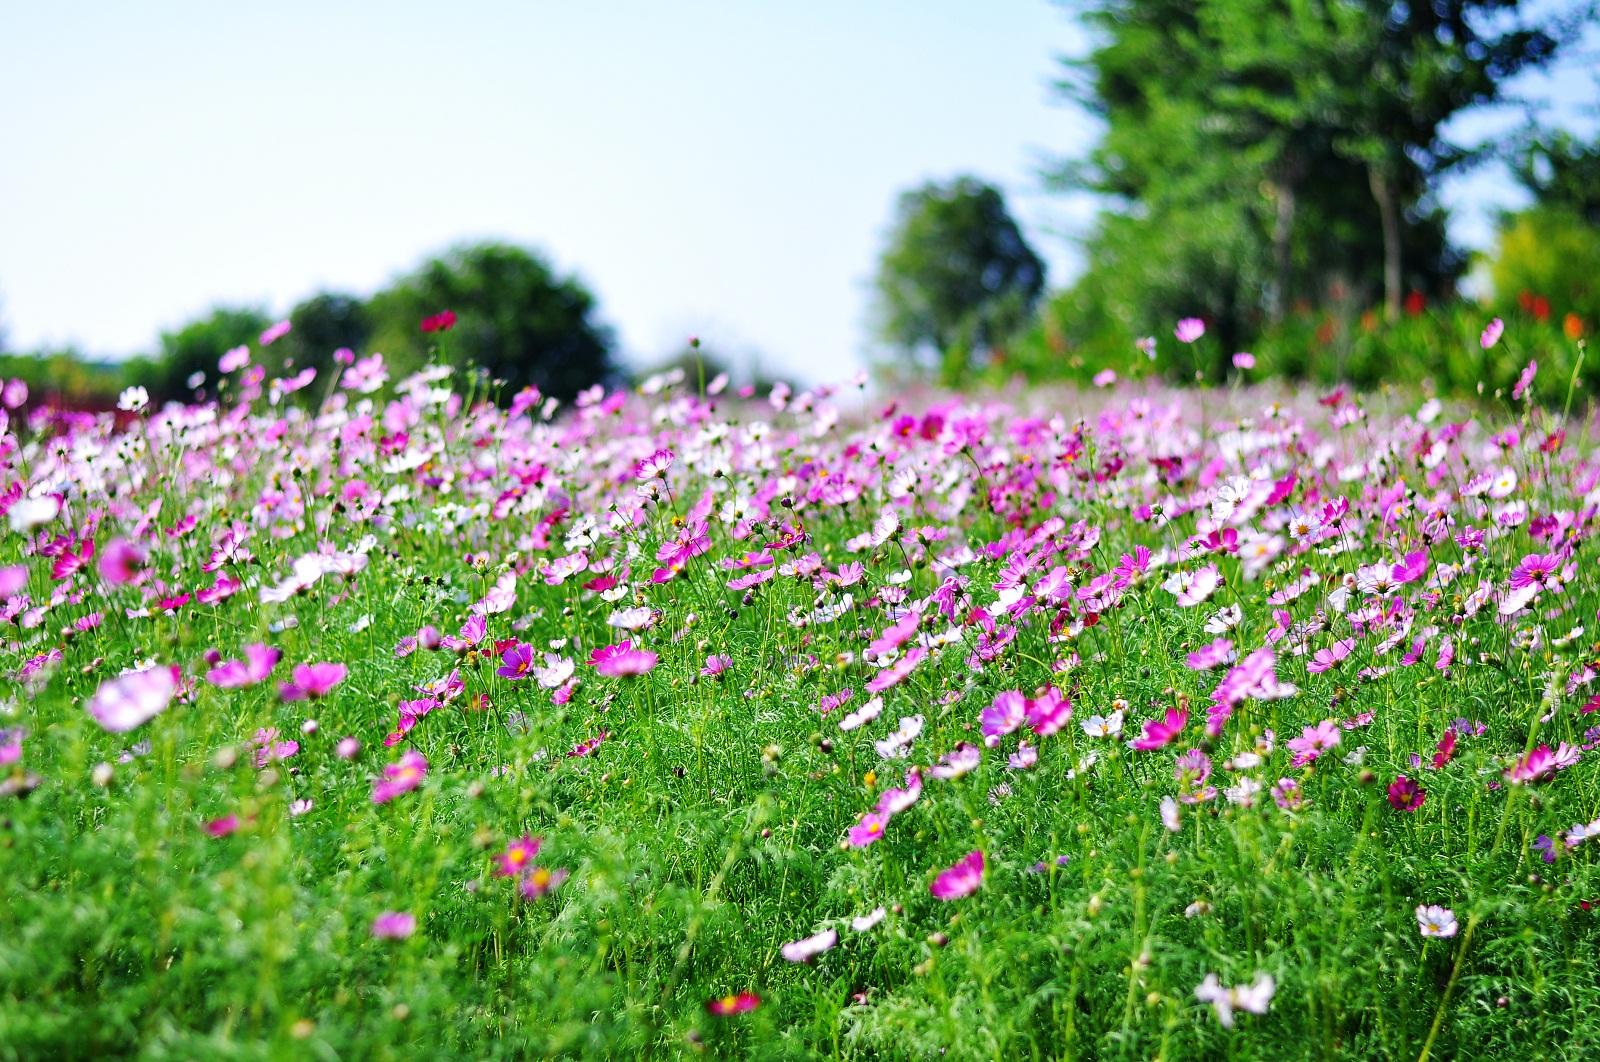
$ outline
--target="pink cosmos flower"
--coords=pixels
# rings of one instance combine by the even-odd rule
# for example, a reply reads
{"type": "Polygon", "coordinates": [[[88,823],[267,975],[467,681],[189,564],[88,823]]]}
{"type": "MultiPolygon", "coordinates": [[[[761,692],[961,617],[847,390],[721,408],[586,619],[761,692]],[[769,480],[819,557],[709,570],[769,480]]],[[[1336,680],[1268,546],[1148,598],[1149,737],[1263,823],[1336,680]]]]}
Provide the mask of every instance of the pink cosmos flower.
{"type": "Polygon", "coordinates": [[[1241,1011],[1259,1015],[1267,1013],[1276,988],[1275,980],[1270,974],[1258,973],[1252,984],[1227,987],[1221,985],[1216,974],[1208,973],[1200,986],[1195,989],[1195,995],[1198,1000],[1212,1004],[1221,1025],[1226,1028],[1233,1028],[1235,1013],[1241,1011]]]}
{"type": "Polygon", "coordinates": [[[231,349],[224,353],[219,360],[218,367],[219,372],[225,375],[234,372],[248,364],[250,359],[250,352],[248,346],[242,345],[231,349]]]}
{"type": "Polygon", "coordinates": [[[999,737],[1012,733],[1022,725],[1026,717],[1028,699],[1018,690],[1007,690],[997,694],[992,703],[980,713],[980,726],[987,743],[992,746],[997,743],[999,737]]]}
{"type": "Polygon", "coordinates": [[[1504,324],[1501,318],[1495,317],[1484,327],[1480,335],[1480,345],[1483,350],[1488,350],[1495,346],[1504,332],[1504,324]]]}
{"type": "Polygon", "coordinates": [[[86,706],[90,715],[106,730],[119,733],[133,730],[165,710],[177,692],[179,684],[179,672],[176,666],[158,666],[122,675],[103,684],[96,692],[86,706]]]}
{"type": "Polygon", "coordinates": [[[955,864],[939,873],[930,886],[930,892],[935,898],[945,901],[963,898],[975,892],[981,885],[985,867],[985,856],[981,850],[974,850],[955,864]]]}
{"type": "Polygon", "coordinates": [[[1232,362],[1235,368],[1242,370],[1249,370],[1255,368],[1257,360],[1253,354],[1249,352],[1238,352],[1233,355],[1232,362]]]}
{"type": "Polygon", "coordinates": [[[561,885],[569,877],[569,871],[564,868],[533,867],[523,878],[520,887],[520,892],[524,899],[532,900],[544,897],[561,885]]]}
{"type": "Polygon", "coordinates": [[[858,822],[848,830],[847,839],[850,846],[858,848],[865,847],[881,839],[889,820],[888,815],[878,811],[870,811],[863,814],[858,822]]]}
{"type": "Polygon", "coordinates": [[[1548,780],[1559,770],[1564,770],[1577,762],[1581,756],[1581,751],[1562,741],[1555,750],[1543,743],[1520,759],[1504,772],[1504,776],[1510,784],[1523,784],[1548,780]]]}
{"type": "Polygon", "coordinates": [[[943,780],[951,780],[962,777],[978,767],[981,760],[981,752],[978,747],[967,742],[960,742],[953,751],[942,758],[940,762],[929,769],[929,773],[934,777],[943,780]]]}
{"type": "Polygon", "coordinates": [[[1329,646],[1317,651],[1308,665],[1308,671],[1312,673],[1321,673],[1332,669],[1349,656],[1355,645],[1354,639],[1342,639],[1329,646]]]}
{"type": "Polygon", "coordinates": [[[1204,336],[1206,329],[1205,322],[1201,318],[1190,317],[1179,320],[1174,330],[1174,335],[1181,343],[1194,343],[1204,336]]]}
{"type": "Polygon", "coordinates": [[[1341,739],[1340,727],[1332,720],[1324,720],[1313,726],[1304,727],[1301,737],[1288,740],[1285,745],[1294,753],[1292,762],[1295,767],[1302,767],[1313,763],[1327,751],[1337,746],[1341,739]]]}
{"type": "Polygon", "coordinates": [[[297,665],[292,671],[292,681],[280,685],[280,698],[287,702],[324,697],[343,681],[347,673],[347,666],[341,663],[322,662],[322,663],[297,665]]]}
{"type": "Polygon", "coordinates": [[[372,921],[371,932],[373,937],[379,939],[404,939],[412,936],[416,928],[416,920],[414,915],[408,912],[387,911],[380,914],[372,921]]]}
{"type": "Polygon", "coordinates": [[[214,838],[225,837],[237,831],[240,825],[240,821],[237,815],[231,814],[207,822],[204,827],[207,834],[214,838]]]}
{"type": "Polygon", "coordinates": [[[1193,670],[1209,670],[1226,664],[1235,658],[1234,642],[1226,638],[1219,638],[1211,643],[1189,654],[1186,658],[1186,666],[1193,670]]]}
{"type": "Polygon", "coordinates": [[[1532,587],[1544,587],[1557,580],[1561,565],[1561,560],[1556,554],[1526,554],[1514,568],[1509,579],[1510,586],[1517,589],[1532,587]]]}
{"type": "Polygon", "coordinates": [[[245,660],[228,660],[210,669],[206,674],[206,680],[213,685],[222,688],[242,688],[257,684],[265,680],[282,657],[281,650],[262,643],[253,643],[244,647],[245,660]]]}
{"type": "Polygon", "coordinates": [[[658,449],[649,456],[639,461],[636,465],[634,470],[636,479],[643,482],[658,478],[664,478],[675,459],[674,453],[667,449],[658,449]]]}
{"type": "Polygon", "coordinates": [[[1451,909],[1436,905],[1419,905],[1415,911],[1420,933],[1423,937],[1434,938],[1449,938],[1455,936],[1459,927],[1454,913],[1451,909]]]}
{"type": "Polygon", "coordinates": [[[133,582],[142,570],[147,558],[145,552],[139,547],[123,538],[116,538],[107,544],[99,556],[98,569],[103,579],[110,585],[123,585],[133,582]]]}
{"type": "Polygon", "coordinates": [[[1026,711],[1026,720],[1029,727],[1037,736],[1044,737],[1050,736],[1060,731],[1070,719],[1072,714],[1072,702],[1054,687],[1048,687],[1041,696],[1029,699],[1026,711]]]}
{"type": "Polygon", "coordinates": [[[292,326],[290,320],[284,319],[273,324],[260,334],[259,341],[262,346],[267,346],[286,335],[291,331],[292,326]]]}
{"type": "Polygon", "coordinates": [[[829,950],[837,944],[838,932],[834,929],[827,929],[807,937],[784,944],[780,949],[783,957],[788,961],[794,963],[808,962],[829,950]]]}
{"type": "Polygon", "coordinates": [[[28,567],[24,563],[0,568],[0,598],[6,598],[19,593],[27,587],[29,575],[28,567]]]}
{"type": "Polygon", "coordinates": [[[712,678],[719,678],[732,667],[733,662],[731,656],[724,654],[707,655],[705,665],[700,672],[703,677],[712,678]]]}
{"type": "Polygon", "coordinates": [[[416,789],[425,778],[429,763],[422,755],[414,750],[407,750],[397,762],[384,766],[384,778],[374,784],[371,796],[372,804],[384,804],[402,794],[416,789]]]}
{"type": "Polygon", "coordinates": [[[524,873],[538,854],[542,845],[542,838],[526,834],[522,837],[509,843],[505,851],[497,857],[497,875],[505,877],[517,877],[524,873]]]}
{"type": "Polygon", "coordinates": [[[1535,379],[1538,367],[1536,361],[1531,360],[1522,372],[1513,388],[1512,395],[1512,400],[1520,400],[1527,395],[1535,379]]]}
{"type": "Polygon", "coordinates": [[[1189,715],[1187,709],[1169,708],[1162,719],[1144,722],[1142,735],[1130,743],[1131,748],[1138,751],[1148,751],[1162,748],[1177,738],[1187,724],[1189,715]]]}
{"type": "Polygon", "coordinates": [[[19,728],[12,729],[0,729],[0,766],[8,765],[19,761],[22,753],[22,742],[27,732],[19,728]]]}
{"type": "Polygon", "coordinates": [[[647,650],[634,648],[631,639],[614,645],[593,650],[589,661],[599,674],[609,677],[628,677],[646,674],[654,668],[659,660],[657,654],[647,650]]]}

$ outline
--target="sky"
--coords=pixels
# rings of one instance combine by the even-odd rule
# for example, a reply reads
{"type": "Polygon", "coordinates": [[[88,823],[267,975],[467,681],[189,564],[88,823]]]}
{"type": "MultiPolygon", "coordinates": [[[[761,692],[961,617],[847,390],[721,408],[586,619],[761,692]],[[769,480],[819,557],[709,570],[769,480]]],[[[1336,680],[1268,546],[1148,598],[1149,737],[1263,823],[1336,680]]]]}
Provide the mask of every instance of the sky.
{"type": "MultiPolygon", "coordinates": [[[[847,377],[871,351],[871,278],[902,190],[969,172],[998,184],[1058,286],[1071,278],[1093,202],[1046,191],[1041,173],[1053,158],[1084,153],[1097,136],[1093,121],[1052,95],[1057,56],[1085,47],[1068,10],[1045,0],[873,0],[608,2],[300,3],[19,4],[0,0],[0,323],[15,350],[72,344],[97,357],[153,350],[160,334],[220,303],[260,305],[277,314],[323,288],[369,294],[431,254],[468,239],[501,238],[536,247],[592,287],[629,363],[642,367],[672,354],[690,334],[769,373],[810,381],[847,377]]],[[[1482,246],[1496,208],[1521,202],[1505,174],[1488,168],[1445,189],[1461,241],[1482,246]]],[[[1581,60],[1528,83],[1569,124],[1597,91],[1581,60]]],[[[1490,136],[1516,115],[1469,117],[1463,127],[1490,136]]]]}

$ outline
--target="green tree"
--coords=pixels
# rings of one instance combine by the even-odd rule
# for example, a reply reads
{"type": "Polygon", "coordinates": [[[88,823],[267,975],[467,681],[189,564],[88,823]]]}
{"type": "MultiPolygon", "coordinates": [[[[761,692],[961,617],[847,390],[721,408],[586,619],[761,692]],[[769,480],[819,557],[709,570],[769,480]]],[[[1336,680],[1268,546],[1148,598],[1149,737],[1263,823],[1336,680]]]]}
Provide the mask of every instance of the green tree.
{"type": "Polygon", "coordinates": [[[928,183],[899,197],[895,223],[877,272],[881,337],[913,360],[930,352],[942,359],[945,378],[959,378],[974,351],[996,347],[1026,323],[1044,286],[1044,265],[1026,241],[996,188],[976,178],[963,176],[945,183],[928,183]]]}
{"type": "Polygon", "coordinates": [[[188,398],[194,390],[189,383],[191,377],[202,373],[207,381],[216,379],[220,357],[229,350],[242,345],[257,346],[261,332],[272,322],[263,309],[252,307],[224,307],[216,307],[205,316],[161,337],[159,355],[149,369],[149,377],[141,381],[157,401],[188,398]]]}
{"type": "Polygon", "coordinates": [[[366,302],[355,295],[323,291],[297,304],[290,313],[291,331],[262,352],[261,359],[280,371],[287,370],[291,364],[297,368],[313,366],[323,378],[335,368],[333,354],[342,347],[363,354],[374,328],[366,302]]]}
{"type": "Polygon", "coordinates": [[[497,242],[461,246],[429,261],[371,300],[372,344],[401,365],[422,363],[435,354],[462,367],[482,367],[496,380],[504,381],[503,397],[532,384],[551,396],[568,399],[589,385],[616,379],[611,331],[597,321],[596,298],[575,276],[559,276],[542,256],[521,247],[497,242]],[[420,321],[445,311],[456,314],[455,323],[448,332],[423,333],[420,321]]]}
{"type": "Polygon", "coordinates": [[[1577,23],[1577,15],[1543,28],[1524,25],[1517,0],[1432,0],[1427,4],[1362,0],[1107,0],[1083,13],[1098,42],[1086,56],[1067,61],[1060,89],[1105,121],[1105,137],[1089,155],[1060,171],[1064,183],[1108,196],[1108,209],[1088,239],[1088,256],[1094,268],[1123,270],[1140,282],[1155,270],[1166,277],[1137,308],[1141,328],[1153,328],[1156,305],[1178,291],[1195,310],[1213,304],[1215,332],[1231,340],[1248,335],[1259,321],[1278,321],[1296,299],[1317,299],[1330,289],[1382,290],[1389,313],[1397,315],[1405,286],[1436,291],[1450,286],[1462,262],[1444,243],[1443,216],[1429,194],[1438,178],[1476,153],[1444,135],[1448,120],[1465,108],[1498,101],[1506,78],[1549,61],[1577,23]],[[1218,278],[1218,247],[1232,256],[1218,278]]]}
{"type": "Polygon", "coordinates": [[[1505,314],[1521,311],[1560,322],[1572,339],[1600,323],[1600,138],[1588,143],[1565,131],[1545,132],[1533,129],[1524,138],[1513,159],[1513,173],[1535,199],[1529,208],[1504,214],[1499,220],[1495,247],[1486,260],[1496,307],[1505,314]]]}

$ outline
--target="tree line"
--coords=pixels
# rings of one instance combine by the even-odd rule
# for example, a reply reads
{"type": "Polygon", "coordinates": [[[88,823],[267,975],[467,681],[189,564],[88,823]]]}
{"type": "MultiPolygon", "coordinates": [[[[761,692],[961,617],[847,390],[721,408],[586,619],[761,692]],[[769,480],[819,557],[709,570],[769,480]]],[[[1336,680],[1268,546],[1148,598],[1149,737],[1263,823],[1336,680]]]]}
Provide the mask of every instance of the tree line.
{"type": "Polygon", "coordinates": [[[1054,91],[1098,117],[1104,133],[1090,152],[1063,161],[1047,176],[1055,188],[1093,192],[1103,205],[1083,242],[1083,276],[1046,301],[1035,252],[1022,239],[997,190],[972,177],[925,185],[904,195],[878,273],[880,338],[912,361],[939,360],[949,380],[1018,352],[1026,365],[1115,362],[1145,336],[1169,335],[1174,320],[1198,317],[1211,337],[1201,375],[1226,374],[1234,354],[1287,328],[1292,316],[1353,318],[1368,330],[1453,299],[1471,259],[1449,241],[1437,190],[1447,178],[1492,160],[1505,160],[1536,201],[1530,209],[1502,218],[1490,272],[1497,300],[1546,300],[1570,333],[1600,322],[1600,145],[1530,124],[1509,140],[1472,144],[1454,136],[1452,120],[1468,109],[1514,104],[1507,82],[1555,61],[1593,21],[1593,9],[1486,0],[1388,3],[1335,0],[1108,0],[1077,8],[1094,42],[1086,54],[1063,60],[1054,91]]]}

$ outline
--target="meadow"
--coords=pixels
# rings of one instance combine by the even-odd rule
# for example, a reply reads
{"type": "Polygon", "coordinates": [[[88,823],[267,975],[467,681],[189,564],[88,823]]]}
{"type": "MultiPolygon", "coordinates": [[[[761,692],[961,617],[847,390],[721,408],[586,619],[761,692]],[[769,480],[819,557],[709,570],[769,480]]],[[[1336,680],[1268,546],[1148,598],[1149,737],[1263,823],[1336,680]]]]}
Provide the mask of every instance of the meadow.
{"type": "Polygon", "coordinates": [[[440,366],[394,380],[380,356],[343,360],[332,377],[271,379],[239,350],[216,401],[156,408],[131,388],[118,414],[13,414],[3,441],[5,546],[0,555],[0,1059],[707,1057],[908,1059],[1593,1058],[1600,1054],[1600,845],[1600,682],[1593,546],[1600,468],[1586,407],[1532,402],[1539,370],[1470,406],[1408,395],[1118,384],[1102,389],[870,395],[860,384],[749,394],[679,372],[561,404],[440,366]]]}

